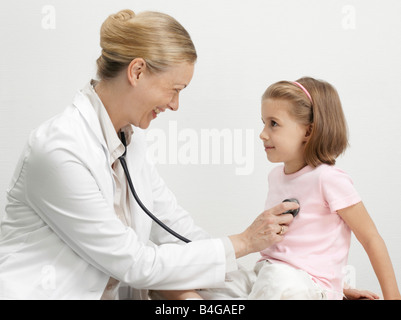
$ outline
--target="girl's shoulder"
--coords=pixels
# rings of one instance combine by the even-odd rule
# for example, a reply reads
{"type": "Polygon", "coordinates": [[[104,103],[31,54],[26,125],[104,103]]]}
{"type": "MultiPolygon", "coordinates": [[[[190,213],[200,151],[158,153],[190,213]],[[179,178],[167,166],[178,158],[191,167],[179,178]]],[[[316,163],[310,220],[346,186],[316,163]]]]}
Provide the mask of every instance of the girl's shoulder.
{"type": "Polygon", "coordinates": [[[333,165],[322,164],[315,168],[315,169],[318,174],[324,179],[344,178],[350,179],[350,177],[347,172],[346,172],[342,169],[334,165],[333,165]]]}
{"type": "Polygon", "coordinates": [[[360,196],[355,188],[353,181],[349,175],[343,170],[335,166],[322,165],[320,177],[320,188],[323,196],[325,200],[333,213],[337,211],[355,204],[361,201],[361,197],[360,196]]]}

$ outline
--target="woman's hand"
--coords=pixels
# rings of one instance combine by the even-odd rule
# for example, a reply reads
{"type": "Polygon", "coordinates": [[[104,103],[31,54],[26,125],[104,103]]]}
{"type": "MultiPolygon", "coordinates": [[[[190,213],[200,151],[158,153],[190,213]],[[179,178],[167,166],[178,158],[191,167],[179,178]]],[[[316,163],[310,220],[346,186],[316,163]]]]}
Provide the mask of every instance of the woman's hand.
{"type": "Polygon", "coordinates": [[[293,218],[292,214],[281,214],[285,211],[297,209],[299,205],[293,202],[284,202],[270,209],[265,211],[257,217],[251,225],[243,232],[239,234],[230,236],[229,237],[232,242],[237,259],[251,253],[260,251],[282,240],[288,229],[288,225],[292,222],[293,218]]]}

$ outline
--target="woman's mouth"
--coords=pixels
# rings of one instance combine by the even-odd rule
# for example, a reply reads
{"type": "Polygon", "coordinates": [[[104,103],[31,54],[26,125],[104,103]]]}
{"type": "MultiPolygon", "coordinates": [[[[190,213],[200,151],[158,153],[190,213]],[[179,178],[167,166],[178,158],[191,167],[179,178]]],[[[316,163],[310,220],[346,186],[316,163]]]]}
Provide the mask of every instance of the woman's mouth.
{"type": "Polygon", "coordinates": [[[152,111],[153,118],[154,120],[161,111],[162,113],[162,110],[161,110],[157,107],[153,110],[152,111]]]}

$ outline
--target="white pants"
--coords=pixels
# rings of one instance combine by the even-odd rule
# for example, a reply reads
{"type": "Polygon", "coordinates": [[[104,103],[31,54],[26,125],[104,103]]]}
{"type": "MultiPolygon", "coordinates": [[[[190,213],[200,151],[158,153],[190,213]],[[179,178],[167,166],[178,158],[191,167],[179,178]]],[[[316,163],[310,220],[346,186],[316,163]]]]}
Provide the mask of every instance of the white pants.
{"type": "Polygon", "coordinates": [[[285,264],[274,264],[264,261],[257,264],[255,272],[257,273],[257,278],[247,299],[256,300],[256,299],[269,300],[318,300],[327,299],[325,292],[312,278],[308,273],[302,270],[294,268],[285,264]]]}
{"type": "Polygon", "coordinates": [[[296,269],[284,264],[273,264],[267,261],[262,261],[256,264],[254,270],[246,270],[242,268],[228,274],[229,278],[224,288],[201,290],[198,293],[205,299],[211,300],[230,299],[249,299],[253,300],[257,299],[270,300],[318,300],[327,299],[325,290],[313,281],[310,275],[302,270],[296,269]]]}

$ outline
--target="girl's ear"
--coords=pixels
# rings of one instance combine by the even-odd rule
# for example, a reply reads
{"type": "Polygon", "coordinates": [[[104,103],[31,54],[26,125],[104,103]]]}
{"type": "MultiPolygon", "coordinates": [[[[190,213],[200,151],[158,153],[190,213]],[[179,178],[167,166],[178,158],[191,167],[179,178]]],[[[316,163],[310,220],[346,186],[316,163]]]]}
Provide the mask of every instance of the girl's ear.
{"type": "Polygon", "coordinates": [[[307,128],[306,135],[305,133],[305,138],[309,138],[312,132],[313,126],[313,124],[310,124],[307,128]]]}

